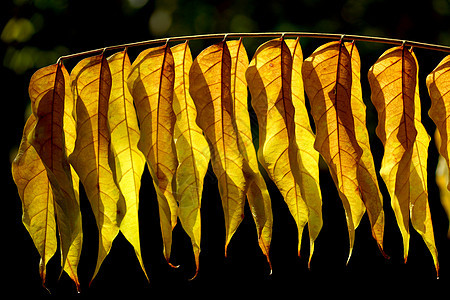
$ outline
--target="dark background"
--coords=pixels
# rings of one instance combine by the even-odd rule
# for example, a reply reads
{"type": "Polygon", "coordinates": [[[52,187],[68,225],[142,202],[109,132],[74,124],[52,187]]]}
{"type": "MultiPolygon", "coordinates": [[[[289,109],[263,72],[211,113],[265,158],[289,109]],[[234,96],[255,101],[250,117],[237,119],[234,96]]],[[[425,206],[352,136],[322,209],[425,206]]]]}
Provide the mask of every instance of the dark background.
{"type": "MultiPolygon", "coordinates": [[[[437,152],[432,139],[429,150],[429,198],[441,268],[440,279],[436,280],[432,258],[420,236],[412,228],[408,264],[403,263],[402,239],[394,218],[386,188],[380,177],[379,182],[384,196],[386,220],[384,248],[391,259],[384,259],[371,235],[368,217],[364,217],[357,231],[353,255],[347,267],[348,235],[343,207],[327,169],[323,168],[320,176],[323,199],[324,226],[317,240],[310,271],[307,267],[309,252],[308,233],[304,233],[301,259],[297,257],[296,226],[275,186],[268,180],[273,205],[274,223],[271,255],[273,274],[269,276],[269,268],[257,244],[255,227],[247,205],[245,217],[228,248],[228,258],[224,258],[224,220],[216,180],[211,170],[206,175],[202,207],[202,250],[200,258],[200,273],[194,281],[188,281],[195,271],[190,242],[180,225],[175,228],[171,263],[181,265],[178,269],[169,268],[163,257],[156,198],[147,169],[142,180],[140,212],[141,245],[144,261],[151,283],[147,283],[131,247],[120,233],[92,286],[87,287],[95,267],[97,252],[97,228],[86,197],[82,195],[81,204],[84,234],[83,250],[78,272],[82,287],[82,295],[109,295],[178,296],[267,296],[274,292],[278,296],[300,297],[308,295],[385,296],[393,293],[403,296],[425,291],[431,296],[447,297],[450,280],[450,242],[447,236],[448,220],[440,203],[434,176],[437,160],[437,152]]],[[[118,44],[171,36],[228,32],[297,31],[357,34],[379,36],[450,45],[450,0],[414,1],[359,0],[335,1],[278,1],[268,2],[253,0],[228,1],[146,0],[79,1],[57,0],[7,0],[0,3],[0,66],[2,103],[6,107],[1,119],[5,144],[2,148],[1,168],[6,174],[3,192],[2,227],[2,291],[11,291],[16,295],[49,295],[41,286],[38,271],[39,256],[21,221],[21,203],[10,172],[10,164],[19,144],[26,116],[29,112],[28,83],[31,76],[38,68],[54,63],[62,55],[118,44]]],[[[357,42],[362,61],[363,96],[367,107],[369,133],[377,171],[381,163],[383,148],[375,133],[377,118],[370,96],[366,75],[369,68],[390,45],[357,42]]],[[[423,122],[431,136],[436,127],[427,115],[430,103],[424,80],[446,53],[415,49],[421,70],[419,74],[423,122]]],[[[60,260],[58,252],[48,265],[47,286],[54,295],[75,295],[75,287],[65,273],[58,281],[60,260]]],[[[301,38],[305,58],[326,40],[301,38]]],[[[257,46],[268,39],[247,38],[244,43],[251,58],[257,46]]],[[[216,41],[191,41],[193,55],[216,41]]],[[[131,60],[145,48],[130,49],[131,60]]],[[[65,62],[69,72],[78,59],[65,62]]]]}

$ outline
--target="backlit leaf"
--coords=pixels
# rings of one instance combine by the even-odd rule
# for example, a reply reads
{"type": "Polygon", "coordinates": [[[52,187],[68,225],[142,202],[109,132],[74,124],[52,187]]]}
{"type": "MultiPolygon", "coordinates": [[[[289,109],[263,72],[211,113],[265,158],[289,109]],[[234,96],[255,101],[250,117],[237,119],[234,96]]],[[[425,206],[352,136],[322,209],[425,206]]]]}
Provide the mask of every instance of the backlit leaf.
{"type": "Polygon", "coordinates": [[[309,263],[310,263],[314,248],[314,242],[318,235],[322,227],[323,222],[322,217],[322,200],[321,191],[319,183],[319,153],[314,148],[315,136],[311,128],[308,113],[305,104],[305,94],[302,75],[303,55],[299,40],[289,39],[285,41],[290,50],[293,59],[292,66],[292,101],[295,111],[294,117],[295,127],[295,136],[298,149],[297,158],[298,165],[301,173],[300,180],[300,184],[304,197],[309,209],[309,214],[308,227],[310,239],[310,252],[309,263]]]}
{"type": "Polygon", "coordinates": [[[36,118],[36,124],[29,135],[28,140],[36,150],[47,171],[47,175],[52,189],[59,232],[61,247],[61,263],[63,267],[74,281],[78,288],[77,268],[81,250],[81,237],[82,233],[78,191],[78,178],[71,168],[68,161],[67,156],[73,148],[73,136],[76,135],[72,117],[73,101],[69,84],[69,74],[63,65],[59,63],[38,70],[32,77],[30,81],[29,92],[33,114],[36,118]],[[69,141],[69,149],[66,148],[66,134],[69,141]]]}
{"type": "Polygon", "coordinates": [[[372,101],[378,112],[378,120],[377,134],[384,145],[385,151],[382,162],[380,173],[385,182],[391,197],[391,203],[403,238],[404,250],[404,259],[407,260],[409,248],[409,220],[416,230],[421,234],[433,257],[438,272],[437,252],[434,243],[434,237],[428,203],[427,178],[426,172],[428,151],[429,137],[421,123],[421,114],[417,75],[418,71],[418,64],[413,52],[402,46],[392,48],[386,51],[369,70],[369,81],[372,92],[372,101]]]}
{"type": "Polygon", "coordinates": [[[179,163],[176,174],[179,209],[178,215],[181,223],[184,229],[191,239],[196,265],[196,274],[198,273],[201,235],[201,219],[200,212],[204,178],[207,171],[210,158],[209,146],[201,130],[195,122],[197,113],[194,103],[189,93],[189,71],[192,64],[192,56],[187,42],[171,48],[175,65],[175,80],[174,87],[173,108],[177,119],[175,124],[174,135],[175,144],[179,163]]]}
{"type": "Polygon", "coordinates": [[[17,187],[20,198],[22,202],[22,221],[29,233],[40,255],[39,272],[44,286],[46,278],[46,267],[47,263],[57,250],[56,225],[54,214],[54,206],[53,197],[50,184],[47,176],[47,172],[38,154],[28,141],[27,137],[37,122],[34,115],[30,115],[25,125],[21,142],[18,153],[12,164],[12,174],[17,187]]]}
{"type": "Polygon", "coordinates": [[[362,94],[360,74],[360,59],[358,51],[354,43],[344,43],[351,57],[352,80],[351,103],[352,113],[354,117],[355,131],[355,136],[358,143],[362,150],[362,154],[359,161],[358,168],[358,181],[361,194],[368,214],[372,229],[372,235],[376,240],[380,249],[383,254],[384,221],[383,198],[378,183],[377,174],[375,169],[374,162],[369,142],[369,137],[366,125],[366,107],[363,101],[362,94]]]}
{"type": "Polygon", "coordinates": [[[177,203],[174,195],[176,181],[174,177],[178,164],[173,136],[176,117],[172,108],[175,73],[175,67],[172,54],[168,45],[143,50],[133,63],[130,72],[127,82],[129,89],[134,101],[140,125],[141,134],[138,144],[138,148],[146,158],[158,199],[160,222],[163,241],[163,250],[165,258],[169,263],[172,240],[172,230],[177,221],[177,203]]]}
{"type": "Polygon", "coordinates": [[[356,139],[354,117],[352,113],[352,85],[353,77],[350,53],[342,42],[331,42],[319,47],[305,61],[303,65],[303,77],[305,84],[305,89],[311,105],[311,113],[314,119],[316,130],[316,138],[314,146],[319,152],[329,167],[332,176],[345,210],[349,235],[350,249],[348,258],[350,258],[354,244],[355,232],[365,211],[365,207],[361,197],[358,179],[358,165],[363,152],[356,139]]]}
{"type": "MultiPolygon", "coordinates": [[[[447,55],[427,77],[426,82],[431,100],[431,107],[429,111],[429,115],[436,125],[435,139],[437,148],[440,154],[438,165],[436,171],[436,181],[440,190],[441,202],[450,220],[450,183],[448,179],[449,167],[450,167],[449,156],[449,147],[450,121],[448,117],[450,114],[450,55],[447,55]]],[[[448,236],[450,237],[450,228],[449,226],[448,236]]]]}
{"type": "Polygon", "coordinates": [[[247,92],[247,85],[245,75],[249,63],[247,54],[241,39],[233,41],[227,41],[227,46],[230,52],[231,60],[231,90],[233,110],[233,118],[236,124],[238,143],[239,148],[244,160],[244,168],[247,175],[248,185],[247,197],[250,209],[256,225],[259,243],[260,247],[267,258],[270,266],[269,252],[272,235],[272,230],[273,220],[270,195],[269,195],[265,181],[259,169],[256,153],[253,143],[250,120],[248,110],[247,101],[248,97],[247,92]]]}
{"type": "MultiPolygon", "coordinates": [[[[259,140],[258,159],[280,191],[297,225],[298,233],[298,253],[300,254],[302,232],[308,220],[310,213],[300,185],[301,173],[299,169],[297,159],[298,151],[295,134],[294,116],[295,112],[292,102],[291,82],[292,72],[292,57],[289,49],[283,39],[275,39],[265,43],[258,48],[246,72],[246,77],[252,98],[252,105],[258,118],[259,130],[259,140]]],[[[314,237],[310,236],[311,244],[314,237]]]]}
{"type": "Polygon", "coordinates": [[[142,269],[147,277],[142,259],[140,247],[139,224],[138,216],[139,202],[139,193],[141,181],[141,177],[145,166],[145,158],[141,151],[138,150],[137,145],[140,135],[136,113],[131,95],[128,89],[126,81],[130,71],[131,65],[126,50],[115,54],[108,58],[109,65],[112,78],[112,85],[109,103],[108,116],[111,135],[111,143],[114,156],[114,166],[112,167],[119,188],[124,198],[124,202],[118,202],[118,219],[120,230],[126,238],[133,246],[142,269]]]}
{"type": "Polygon", "coordinates": [[[189,74],[190,92],[198,112],[196,122],[203,131],[210,146],[211,152],[211,158],[213,170],[218,180],[219,192],[221,197],[225,220],[226,235],[225,250],[226,256],[228,244],[243,218],[245,199],[248,187],[244,167],[244,160],[238,148],[236,126],[233,120],[233,100],[231,92],[231,68],[232,60],[226,42],[221,42],[207,48],[200,53],[194,61],[189,74]]]}
{"type": "Polygon", "coordinates": [[[118,201],[122,197],[115,181],[109,163],[111,159],[110,148],[111,137],[108,122],[108,106],[112,83],[111,74],[106,58],[103,54],[84,59],[77,64],[71,73],[72,88],[75,100],[76,122],[77,136],[73,153],[69,156],[69,160],[79,176],[91,205],[96,221],[99,232],[99,245],[97,263],[91,282],[95,277],[104,259],[111,249],[112,243],[119,231],[118,216],[118,201]]]}
{"type": "Polygon", "coordinates": [[[449,134],[450,136],[450,120],[448,117],[450,114],[450,55],[447,55],[427,77],[426,82],[431,100],[431,106],[429,111],[429,115],[436,125],[440,137],[440,141],[438,148],[439,152],[445,159],[447,163],[447,166],[450,166],[449,153],[450,149],[448,145],[450,141],[449,134]]]}

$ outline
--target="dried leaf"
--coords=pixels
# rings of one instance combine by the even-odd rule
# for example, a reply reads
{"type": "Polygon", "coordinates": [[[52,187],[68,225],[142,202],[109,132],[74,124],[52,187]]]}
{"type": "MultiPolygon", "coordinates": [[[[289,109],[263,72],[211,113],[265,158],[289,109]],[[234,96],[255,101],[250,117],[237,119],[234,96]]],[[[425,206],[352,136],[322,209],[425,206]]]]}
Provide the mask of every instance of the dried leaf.
{"type": "Polygon", "coordinates": [[[229,50],[225,42],[221,42],[207,48],[200,53],[194,61],[189,73],[189,79],[190,85],[189,90],[198,111],[196,122],[204,132],[211,149],[211,158],[213,170],[217,178],[224,212],[226,232],[225,251],[226,256],[228,245],[233,235],[243,218],[245,200],[245,196],[248,189],[243,158],[239,150],[237,139],[236,125],[233,121],[233,99],[231,93],[231,66],[232,62],[229,50]]]}
{"type": "Polygon", "coordinates": [[[314,146],[319,152],[327,164],[338,191],[345,210],[349,235],[350,249],[348,259],[350,259],[353,248],[356,229],[365,211],[365,207],[361,197],[358,179],[358,165],[363,152],[356,139],[354,116],[352,112],[352,83],[353,77],[350,53],[342,42],[331,42],[319,47],[305,61],[303,65],[303,76],[305,84],[305,89],[311,105],[311,111],[316,127],[316,138],[314,146]]]}
{"type": "MultiPolygon", "coordinates": [[[[445,158],[441,155],[439,155],[438,162],[436,169],[436,183],[439,189],[440,193],[440,200],[443,207],[446,213],[448,218],[450,219],[450,192],[447,187],[450,181],[449,170],[445,158]]],[[[436,145],[439,150],[441,144],[439,133],[436,129],[435,135],[436,145]]],[[[450,238],[450,225],[448,229],[447,237],[450,238]]]]}
{"type": "Polygon", "coordinates": [[[436,269],[438,271],[437,253],[434,243],[434,237],[428,203],[427,178],[426,174],[429,138],[421,122],[421,114],[417,75],[418,71],[418,64],[413,52],[403,46],[392,48],[386,51],[369,70],[369,81],[372,92],[372,101],[378,112],[379,123],[377,129],[377,134],[385,146],[385,152],[382,162],[380,173],[388,188],[391,198],[391,203],[403,238],[404,250],[404,259],[407,260],[409,248],[409,220],[411,219],[414,228],[421,234],[433,257],[436,269]]]}
{"type": "Polygon", "coordinates": [[[76,138],[74,151],[69,157],[70,162],[79,176],[91,205],[96,221],[99,232],[99,244],[97,264],[91,282],[95,278],[104,259],[110,251],[113,241],[119,230],[118,218],[122,219],[118,207],[119,200],[122,196],[116,184],[109,163],[111,159],[110,148],[110,132],[108,122],[108,106],[111,89],[111,73],[106,58],[103,54],[84,59],[77,64],[71,73],[72,89],[75,100],[77,138],[76,138]]]}
{"type": "Polygon", "coordinates": [[[177,221],[177,203],[174,196],[176,181],[174,177],[178,164],[173,136],[176,117],[172,108],[175,73],[175,67],[173,57],[168,45],[147,49],[140,53],[132,65],[127,83],[135,104],[140,126],[141,133],[138,146],[146,158],[158,199],[160,222],[162,232],[164,256],[169,263],[172,241],[172,230],[177,221]]]}
{"type": "Polygon", "coordinates": [[[46,275],[46,265],[57,249],[56,229],[53,196],[45,167],[36,151],[28,141],[27,137],[34,127],[36,123],[35,115],[30,115],[25,125],[21,142],[18,153],[12,164],[12,174],[17,187],[20,198],[22,202],[22,221],[29,233],[40,255],[39,271],[43,285],[45,285],[46,275]]]}
{"type": "Polygon", "coordinates": [[[120,225],[120,230],[128,241],[133,245],[135,252],[145,276],[148,278],[143,263],[140,247],[139,224],[138,216],[139,204],[139,193],[141,182],[141,178],[145,165],[145,156],[138,150],[137,145],[140,135],[136,113],[131,95],[128,89],[126,81],[130,72],[131,64],[125,49],[125,51],[117,53],[108,58],[109,65],[112,78],[112,85],[109,103],[108,116],[111,135],[111,144],[113,155],[114,164],[112,167],[116,182],[125,200],[118,203],[118,209],[121,213],[118,217],[118,221],[120,225]]]}
{"type": "Polygon", "coordinates": [[[321,191],[319,183],[319,153],[314,148],[315,136],[311,128],[308,114],[305,103],[305,94],[302,75],[303,55],[300,44],[298,39],[295,40],[289,39],[285,41],[290,50],[292,57],[292,101],[295,111],[294,118],[296,143],[298,148],[297,159],[298,165],[301,173],[300,180],[300,185],[302,189],[302,194],[309,208],[308,227],[310,239],[310,253],[308,267],[310,263],[314,249],[314,242],[320,232],[323,224],[322,215],[322,200],[321,191]]]}
{"type": "MultiPolygon", "coordinates": [[[[296,143],[294,117],[294,107],[292,103],[291,87],[292,65],[292,57],[289,49],[283,39],[275,39],[265,43],[258,48],[246,72],[246,77],[252,98],[252,105],[258,118],[259,130],[259,140],[258,159],[280,191],[297,225],[298,231],[298,253],[300,254],[302,232],[308,220],[310,212],[304,197],[300,179],[301,175],[298,165],[297,156],[299,151],[296,143]]],[[[310,236],[310,240],[315,237],[310,236]]]]}
{"type": "Polygon", "coordinates": [[[261,249],[265,255],[271,269],[271,263],[269,257],[269,252],[272,235],[272,231],[273,219],[270,196],[262,174],[260,173],[255,149],[253,143],[250,120],[248,111],[247,100],[247,85],[245,75],[249,63],[242,39],[233,41],[227,41],[227,46],[230,52],[231,60],[231,90],[233,110],[233,118],[236,124],[238,143],[239,148],[244,160],[244,171],[247,175],[248,185],[247,197],[250,209],[256,225],[259,244],[261,249]]]}
{"type": "Polygon", "coordinates": [[[78,289],[79,285],[77,274],[77,268],[81,251],[81,244],[82,232],[78,190],[78,178],[71,168],[68,161],[67,156],[71,150],[66,148],[66,134],[70,143],[69,148],[73,148],[73,139],[69,138],[76,135],[73,125],[73,119],[71,115],[73,108],[73,99],[70,92],[69,81],[69,74],[62,64],[58,63],[38,70],[30,80],[29,92],[33,114],[36,118],[36,123],[29,135],[28,140],[36,150],[42,162],[46,168],[47,174],[52,190],[54,200],[56,204],[56,211],[61,247],[61,265],[75,282],[78,289]]]}
{"type": "Polygon", "coordinates": [[[179,209],[178,215],[181,223],[184,229],[191,239],[196,265],[196,276],[199,269],[199,261],[201,234],[201,217],[200,212],[204,178],[207,171],[210,158],[209,146],[201,130],[196,123],[197,111],[193,101],[189,93],[189,71],[192,64],[192,56],[187,42],[171,48],[175,65],[175,80],[174,87],[173,108],[177,119],[176,120],[174,131],[174,139],[179,163],[176,174],[179,209]]]}

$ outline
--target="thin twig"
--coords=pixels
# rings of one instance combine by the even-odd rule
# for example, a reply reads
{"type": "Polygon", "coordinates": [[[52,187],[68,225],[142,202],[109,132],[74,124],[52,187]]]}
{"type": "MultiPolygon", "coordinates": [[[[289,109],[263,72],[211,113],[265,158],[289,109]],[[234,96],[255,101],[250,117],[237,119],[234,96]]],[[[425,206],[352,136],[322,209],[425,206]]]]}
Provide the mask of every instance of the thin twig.
{"type": "Polygon", "coordinates": [[[135,47],[161,43],[172,41],[180,41],[206,39],[240,38],[275,37],[298,37],[319,38],[341,40],[353,40],[358,41],[379,43],[411,46],[430,50],[446,52],[450,52],[450,47],[448,46],[409,41],[402,39],[397,39],[378,37],[355,35],[324,33],[296,32],[265,32],[261,33],[220,33],[183,36],[164,38],[150,40],[124,44],[100,48],[63,56],[58,59],[58,62],[64,60],[81,56],[90,55],[106,50],[113,50],[117,49],[135,47]]]}

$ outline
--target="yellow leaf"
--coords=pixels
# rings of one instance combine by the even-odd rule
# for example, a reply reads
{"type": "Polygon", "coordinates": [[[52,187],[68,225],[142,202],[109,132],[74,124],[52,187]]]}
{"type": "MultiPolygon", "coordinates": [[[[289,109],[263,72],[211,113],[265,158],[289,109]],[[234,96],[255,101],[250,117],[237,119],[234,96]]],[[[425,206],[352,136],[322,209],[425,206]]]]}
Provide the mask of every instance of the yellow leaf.
{"type": "Polygon", "coordinates": [[[145,156],[138,150],[137,145],[140,135],[136,113],[131,95],[128,89],[126,81],[130,72],[131,64],[125,49],[125,51],[117,53],[108,58],[109,65],[112,77],[112,85],[109,103],[108,116],[111,135],[111,145],[114,156],[114,165],[113,169],[116,181],[121,192],[124,198],[124,202],[118,202],[118,211],[122,212],[118,218],[120,222],[120,230],[126,238],[133,246],[142,269],[148,280],[148,278],[143,264],[140,247],[139,224],[138,216],[139,202],[139,193],[141,182],[141,178],[145,165],[145,156]]]}
{"type": "Polygon", "coordinates": [[[319,153],[314,148],[315,136],[311,128],[308,113],[305,104],[305,94],[302,75],[303,55],[300,44],[298,39],[295,40],[289,39],[285,41],[290,50],[292,57],[292,101],[295,111],[294,117],[296,146],[298,147],[297,160],[301,174],[299,183],[302,190],[302,194],[309,208],[308,225],[310,240],[310,253],[308,267],[314,250],[314,242],[320,232],[323,224],[322,215],[322,200],[321,191],[319,183],[319,153]]]}
{"type": "Polygon", "coordinates": [[[141,134],[138,144],[138,148],[146,158],[158,199],[160,220],[163,242],[163,250],[165,258],[169,263],[172,241],[172,230],[177,221],[177,204],[174,194],[176,181],[174,177],[178,164],[173,137],[176,118],[172,106],[175,74],[174,73],[175,66],[172,54],[167,44],[162,46],[142,51],[132,64],[127,83],[135,104],[140,126],[141,134]]]}
{"type": "Polygon", "coordinates": [[[361,197],[358,179],[358,167],[362,151],[356,139],[354,117],[352,113],[352,70],[350,53],[342,42],[331,42],[319,47],[305,61],[303,65],[303,76],[305,84],[305,89],[311,104],[311,113],[314,119],[316,127],[316,138],[314,146],[319,152],[329,167],[332,176],[345,210],[349,235],[350,248],[348,260],[351,255],[354,243],[355,231],[365,211],[364,204],[361,197]]]}
{"type": "Polygon", "coordinates": [[[409,224],[410,218],[413,226],[422,236],[434,259],[436,270],[438,271],[437,253],[434,243],[434,237],[428,203],[427,178],[427,167],[428,145],[430,139],[421,122],[421,114],[417,75],[418,71],[418,64],[413,52],[403,46],[392,48],[386,51],[369,70],[369,81],[372,92],[372,101],[378,112],[379,123],[377,129],[377,134],[385,146],[385,153],[383,157],[380,173],[388,188],[391,198],[391,203],[403,238],[404,250],[404,259],[407,260],[409,248],[409,224]]]}
{"type": "Polygon", "coordinates": [[[241,39],[240,40],[230,41],[226,43],[230,53],[231,59],[231,87],[233,120],[235,120],[238,140],[238,144],[241,154],[244,159],[244,171],[247,175],[248,183],[247,199],[256,225],[258,238],[260,247],[266,256],[270,267],[269,251],[272,235],[272,231],[273,219],[270,196],[262,174],[260,173],[255,149],[253,143],[250,120],[248,111],[247,100],[247,85],[245,77],[245,73],[249,65],[248,57],[241,39]]]}
{"type": "Polygon", "coordinates": [[[363,200],[368,214],[372,229],[372,234],[377,242],[381,252],[385,255],[383,250],[384,222],[383,198],[379,188],[377,176],[371,151],[369,141],[369,135],[366,126],[366,107],[363,101],[362,94],[360,74],[360,59],[358,51],[354,43],[344,43],[351,57],[352,80],[351,99],[351,103],[352,113],[354,117],[355,131],[355,136],[358,143],[362,150],[362,154],[359,161],[358,168],[358,181],[363,200]]]}
{"type": "Polygon", "coordinates": [[[201,217],[200,212],[204,178],[207,171],[210,158],[209,146],[201,130],[195,122],[197,113],[194,103],[189,93],[189,71],[192,64],[192,56],[187,42],[173,47],[171,49],[174,59],[175,67],[175,79],[174,88],[173,107],[176,118],[174,137],[179,164],[177,169],[176,176],[179,210],[178,216],[184,229],[191,239],[196,265],[196,276],[199,269],[199,261],[201,234],[201,217]]]}
{"type": "MultiPolygon", "coordinates": [[[[450,130],[450,121],[448,117],[450,114],[450,69],[450,55],[447,55],[427,77],[426,82],[431,100],[431,106],[429,111],[429,115],[436,125],[440,138],[442,141],[438,147],[439,152],[445,159],[447,163],[447,166],[450,166],[449,153],[450,148],[448,147],[450,130]]],[[[450,186],[448,186],[449,190],[450,186]]]]}
{"type": "Polygon", "coordinates": [[[17,187],[20,198],[22,202],[22,220],[24,225],[28,231],[40,255],[41,259],[39,266],[39,272],[42,280],[42,284],[45,285],[47,263],[57,250],[56,225],[54,214],[54,209],[53,196],[45,167],[40,159],[38,154],[28,141],[27,138],[36,123],[35,115],[30,115],[24,128],[22,139],[18,153],[12,164],[12,174],[17,187]]]}
{"type": "Polygon", "coordinates": [[[110,251],[113,241],[119,231],[118,222],[118,202],[121,194],[114,180],[113,174],[109,164],[110,158],[110,132],[108,122],[108,106],[111,89],[111,73],[106,58],[102,54],[81,60],[71,72],[72,90],[75,98],[76,124],[77,136],[73,153],[69,157],[69,161],[79,176],[91,205],[96,221],[99,232],[99,244],[97,264],[91,282],[95,277],[104,259],[110,251]]]}
{"type": "Polygon", "coordinates": [[[58,63],[38,70],[30,80],[29,92],[33,114],[36,118],[36,125],[30,133],[28,139],[40,157],[42,162],[46,168],[48,177],[56,204],[56,212],[61,244],[61,264],[79,288],[76,271],[81,251],[81,240],[82,236],[81,217],[78,192],[78,178],[71,168],[67,159],[67,155],[73,147],[73,141],[70,137],[75,135],[71,114],[73,109],[73,99],[70,92],[69,81],[69,74],[62,64],[58,63]],[[66,134],[69,145],[69,150],[66,146],[66,134]]]}
{"type": "Polygon", "coordinates": [[[258,48],[246,72],[246,77],[252,98],[251,103],[258,118],[259,130],[259,147],[257,155],[260,162],[279,189],[297,225],[298,231],[298,252],[300,255],[301,240],[303,229],[308,221],[310,212],[304,197],[300,183],[301,174],[299,169],[297,160],[298,150],[295,137],[294,110],[291,93],[292,59],[289,49],[283,39],[275,39],[265,43],[258,48]]]}
{"type": "Polygon", "coordinates": [[[204,132],[211,149],[211,158],[213,170],[217,178],[224,212],[226,232],[225,256],[227,252],[227,247],[234,233],[241,222],[243,217],[245,198],[248,186],[244,171],[244,162],[238,146],[236,127],[233,121],[233,101],[231,93],[231,55],[225,42],[221,42],[207,48],[200,53],[194,61],[189,73],[190,91],[198,112],[196,122],[204,132]]]}
{"type": "MultiPolygon", "coordinates": [[[[448,150],[450,150],[448,146],[449,140],[450,121],[448,117],[450,114],[450,90],[450,55],[447,55],[427,77],[426,82],[431,100],[431,107],[429,111],[429,115],[436,125],[435,139],[437,148],[440,154],[439,161],[436,171],[436,181],[439,187],[441,195],[441,202],[450,220],[450,183],[448,179],[448,171],[450,166],[448,150]]],[[[450,237],[450,228],[449,226],[448,236],[450,237]]]]}

